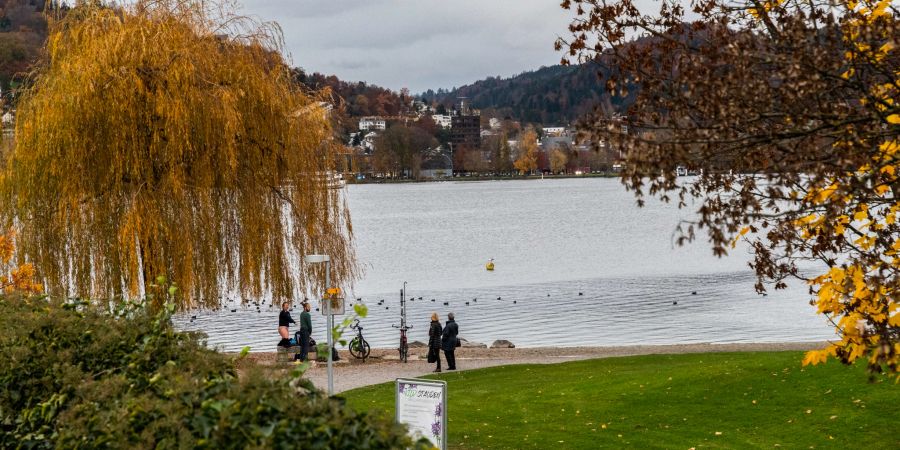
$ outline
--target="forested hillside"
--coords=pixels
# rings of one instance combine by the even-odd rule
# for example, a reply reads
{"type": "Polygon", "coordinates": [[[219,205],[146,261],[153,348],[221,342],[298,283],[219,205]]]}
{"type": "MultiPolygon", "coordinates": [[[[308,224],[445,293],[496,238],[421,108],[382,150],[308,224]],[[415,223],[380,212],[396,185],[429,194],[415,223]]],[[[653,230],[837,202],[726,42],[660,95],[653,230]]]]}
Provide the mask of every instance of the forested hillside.
{"type": "Polygon", "coordinates": [[[0,86],[4,91],[8,90],[12,81],[25,75],[34,61],[38,58],[47,35],[47,22],[42,13],[45,6],[45,0],[0,0],[0,86]]]}
{"type": "Polygon", "coordinates": [[[340,80],[334,75],[325,75],[317,72],[309,74],[302,69],[298,68],[293,72],[295,80],[313,90],[319,90],[329,87],[337,103],[343,102],[343,108],[349,116],[384,116],[393,117],[402,115],[408,112],[409,104],[411,99],[405,90],[398,93],[389,89],[361,82],[349,82],[340,80]]]}
{"type": "Polygon", "coordinates": [[[519,121],[546,124],[564,124],[573,122],[597,106],[602,106],[612,111],[621,109],[622,99],[610,98],[598,77],[598,73],[607,73],[597,64],[585,64],[576,66],[563,66],[559,65],[544,67],[532,72],[525,72],[509,78],[491,77],[451,90],[426,91],[423,96],[427,102],[436,102],[447,105],[454,103],[458,97],[466,97],[472,106],[489,112],[493,109],[493,114],[502,117],[508,116],[519,121]]]}

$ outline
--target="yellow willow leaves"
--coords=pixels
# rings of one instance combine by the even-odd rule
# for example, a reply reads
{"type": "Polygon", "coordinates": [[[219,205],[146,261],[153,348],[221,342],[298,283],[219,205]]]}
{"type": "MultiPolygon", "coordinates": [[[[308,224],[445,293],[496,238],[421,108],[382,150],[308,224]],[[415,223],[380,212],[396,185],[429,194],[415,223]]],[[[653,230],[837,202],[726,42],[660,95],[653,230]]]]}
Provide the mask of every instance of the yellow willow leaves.
{"type": "Polygon", "coordinates": [[[181,307],[216,307],[225,293],[236,292],[244,298],[270,295],[277,299],[301,295],[308,288],[318,289],[325,269],[304,264],[303,254],[324,253],[331,255],[331,278],[337,284],[351,282],[357,276],[348,215],[337,191],[327,186],[335,149],[328,118],[320,105],[326,93],[306,93],[292,83],[289,69],[279,54],[281,40],[276,30],[219,11],[214,3],[179,0],[138,1],[118,10],[82,4],[51,25],[46,58],[19,101],[14,151],[6,157],[5,175],[0,180],[3,219],[10,224],[23,224],[17,250],[39,268],[51,294],[98,298],[139,296],[158,275],[177,284],[181,307]]]}
{"type": "Polygon", "coordinates": [[[35,275],[34,266],[30,263],[26,263],[12,268],[10,263],[14,255],[15,249],[14,241],[15,235],[13,230],[4,235],[0,235],[0,264],[3,268],[3,272],[0,276],[0,289],[6,294],[16,293],[35,294],[42,292],[43,288],[41,284],[34,281],[35,275]]]}

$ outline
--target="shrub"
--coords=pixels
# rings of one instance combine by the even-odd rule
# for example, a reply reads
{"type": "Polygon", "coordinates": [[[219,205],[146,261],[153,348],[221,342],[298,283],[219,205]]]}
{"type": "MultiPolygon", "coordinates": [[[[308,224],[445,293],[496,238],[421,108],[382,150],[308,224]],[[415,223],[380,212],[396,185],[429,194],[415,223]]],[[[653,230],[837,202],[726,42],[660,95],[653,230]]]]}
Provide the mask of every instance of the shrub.
{"type": "Polygon", "coordinates": [[[139,305],[111,312],[83,303],[60,303],[50,299],[0,298],[0,413],[0,448],[318,448],[407,448],[413,446],[401,426],[385,419],[351,410],[338,398],[328,398],[302,377],[302,368],[281,379],[269,379],[256,370],[237,376],[233,358],[205,348],[201,335],[174,331],[167,311],[152,315],[139,305]]]}

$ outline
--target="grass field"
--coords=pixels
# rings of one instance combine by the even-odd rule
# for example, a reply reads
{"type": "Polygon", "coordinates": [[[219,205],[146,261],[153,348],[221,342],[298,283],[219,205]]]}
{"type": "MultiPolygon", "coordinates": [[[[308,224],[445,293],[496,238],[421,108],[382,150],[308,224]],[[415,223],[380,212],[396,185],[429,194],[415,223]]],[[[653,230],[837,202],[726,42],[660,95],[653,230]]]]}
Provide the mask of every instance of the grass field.
{"type": "MultiPolygon", "coordinates": [[[[658,355],[602,359],[550,365],[519,365],[445,374],[431,377],[448,381],[448,433],[450,448],[673,448],[831,448],[900,449],[900,385],[883,378],[870,383],[863,367],[849,368],[833,361],[821,366],[801,368],[802,353],[795,352],[658,355]]],[[[374,410],[393,415],[394,406],[393,383],[352,390],[343,395],[351,406],[361,410],[374,410]]]]}

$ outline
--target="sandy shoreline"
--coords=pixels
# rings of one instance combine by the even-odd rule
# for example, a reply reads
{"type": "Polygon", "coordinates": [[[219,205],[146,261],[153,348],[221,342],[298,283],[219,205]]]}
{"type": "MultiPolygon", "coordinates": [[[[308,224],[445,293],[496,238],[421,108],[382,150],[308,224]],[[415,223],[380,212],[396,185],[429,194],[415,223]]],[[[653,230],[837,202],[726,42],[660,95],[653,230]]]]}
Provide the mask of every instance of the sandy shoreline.
{"type": "MultiPolygon", "coordinates": [[[[707,344],[645,345],[598,347],[550,347],[506,349],[460,348],[456,353],[458,370],[468,370],[514,364],[549,364],[569,361],[610,357],[652,354],[674,354],[720,352],[765,351],[801,351],[825,347],[825,342],[803,342],[799,343],[753,343],[707,344]]],[[[412,348],[409,363],[400,363],[395,349],[373,349],[370,358],[363,362],[351,357],[347,352],[340,352],[342,360],[334,364],[334,386],[336,393],[360,387],[388,382],[401,377],[416,377],[432,373],[435,365],[425,362],[426,348],[412,348]]],[[[282,367],[289,368],[290,364],[276,363],[276,354],[272,352],[250,353],[237,367],[252,365],[275,369],[282,367]]],[[[327,382],[326,363],[318,363],[305,374],[317,386],[324,389],[327,382]]]]}

